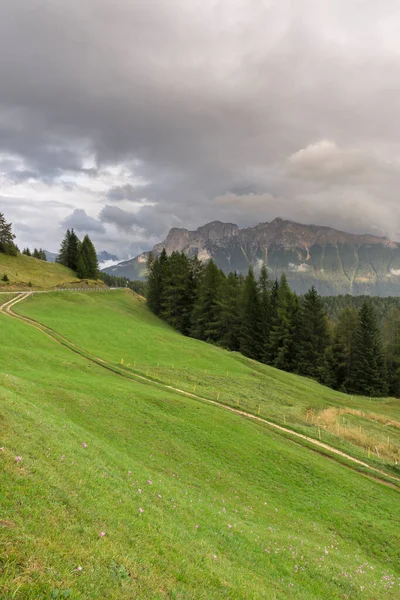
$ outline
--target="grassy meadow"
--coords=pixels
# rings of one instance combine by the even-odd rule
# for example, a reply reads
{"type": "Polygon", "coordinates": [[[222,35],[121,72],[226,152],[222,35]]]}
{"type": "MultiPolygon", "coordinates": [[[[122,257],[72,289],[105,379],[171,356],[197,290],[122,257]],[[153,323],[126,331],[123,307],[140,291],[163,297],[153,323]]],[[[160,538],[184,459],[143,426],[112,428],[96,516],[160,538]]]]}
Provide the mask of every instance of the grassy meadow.
{"type": "MultiPolygon", "coordinates": [[[[145,383],[135,383],[106,370],[69,351],[25,323],[0,314],[0,478],[0,587],[2,600],[73,599],[252,599],[396,599],[399,593],[400,504],[398,491],[369,479],[287,439],[263,425],[239,417],[226,411],[145,383]]],[[[115,317],[114,336],[125,336],[130,312],[135,313],[142,302],[131,295],[115,292],[89,295],[40,295],[25,306],[49,308],[60,317],[59,328],[66,329],[67,317],[61,306],[75,306],[77,336],[86,314],[90,324],[98,304],[104,326],[115,317]],[[107,303],[116,303],[113,317],[107,313],[107,303]]],[[[189,368],[196,352],[189,353],[189,342],[159,324],[152,336],[160,341],[159,361],[177,360],[181,352],[180,369],[189,368]]],[[[200,368],[224,368],[234,358],[210,347],[211,359],[207,362],[205,345],[200,368]],[[216,362],[217,352],[223,354],[220,366],[216,362]]],[[[143,365],[154,358],[150,353],[145,357],[145,335],[150,336],[153,318],[144,310],[143,330],[138,332],[140,319],[128,331],[143,340],[143,365]]],[[[102,342],[89,324],[80,342],[98,351],[102,342]]],[[[251,368],[238,360],[238,372],[251,368]]],[[[117,344],[104,350],[107,355],[118,348],[117,344]]]]}
{"type": "MultiPolygon", "coordinates": [[[[35,258],[20,254],[17,256],[11,256],[0,253],[0,286],[0,291],[31,289],[50,289],[58,287],[73,287],[80,282],[75,273],[61,264],[42,261],[35,258]],[[10,281],[8,283],[1,280],[5,273],[10,281]]],[[[87,285],[93,286],[96,282],[87,282],[87,285]]],[[[103,285],[100,281],[97,285],[103,285]]]]}
{"type": "Polygon", "coordinates": [[[128,291],[119,290],[95,295],[67,292],[61,295],[47,294],[32,296],[16,306],[15,311],[47,325],[89,352],[129,371],[142,374],[192,393],[236,407],[289,427],[342,449],[361,459],[400,475],[400,401],[394,398],[380,399],[354,397],[334,391],[311,380],[286,373],[248,359],[238,354],[181,335],[155,317],[147,308],[144,299],[128,291]]]}

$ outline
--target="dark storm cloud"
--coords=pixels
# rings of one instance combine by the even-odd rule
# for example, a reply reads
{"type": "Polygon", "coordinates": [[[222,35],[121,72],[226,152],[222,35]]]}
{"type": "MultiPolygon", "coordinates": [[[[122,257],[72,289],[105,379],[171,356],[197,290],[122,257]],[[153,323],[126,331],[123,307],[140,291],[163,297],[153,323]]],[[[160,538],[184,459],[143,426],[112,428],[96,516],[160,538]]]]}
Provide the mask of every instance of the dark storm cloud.
{"type": "MultiPolygon", "coordinates": [[[[90,173],[95,180],[102,166],[125,164],[143,185],[120,181],[99,199],[114,204],[103,209],[102,221],[131,231],[134,226],[161,236],[170,225],[195,226],[217,217],[244,225],[271,219],[285,209],[294,219],[311,220],[313,213],[326,224],[338,225],[347,219],[348,227],[377,228],[400,237],[400,212],[396,203],[400,165],[399,50],[397,27],[400,22],[400,7],[396,1],[348,0],[190,0],[159,0],[155,3],[136,0],[38,0],[34,3],[2,0],[0,7],[0,151],[25,157],[26,171],[38,172],[42,178],[58,178],[63,172],[90,173]],[[148,200],[134,216],[120,216],[118,203],[148,200]],[[87,167],[87,156],[94,156],[97,167],[87,167]]],[[[89,203],[76,208],[89,211],[89,203]]]]}
{"type": "Polygon", "coordinates": [[[91,217],[86,214],[85,210],[81,209],[75,209],[72,214],[62,221],[61,225],[66,229],[74,229],[79,232],[84,232],[105,233],[106,231],[103,224],[97,220],[91,217]]]}

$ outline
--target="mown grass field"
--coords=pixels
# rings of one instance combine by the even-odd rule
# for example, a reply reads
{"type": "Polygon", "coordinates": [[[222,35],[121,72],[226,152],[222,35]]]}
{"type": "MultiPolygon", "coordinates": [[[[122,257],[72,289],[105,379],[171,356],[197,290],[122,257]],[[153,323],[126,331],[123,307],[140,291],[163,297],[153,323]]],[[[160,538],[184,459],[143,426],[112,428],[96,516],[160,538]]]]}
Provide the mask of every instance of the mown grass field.
{"type": "MultiPolygon", "coordinates": [[[[61,598],[86,599],[284,599],[394,599],[399,597],[400,492],[369,479],[283,437],[263,425],[239,417],[223,409],[117,376],[64,348],[25,323],[0,314],[0,510],[0,597],[5,600],[61,598]]],[[[114,322],[114,336],[125,336],[129,311],[136,312],[138,300],[118,292],[88,296],[47,296],[44,305],[58,311],[61,326],[62,303],[73,306],[81,326],[85,321],[78,307],[83,307],[89,323],[98,303],[103,317],[99,324],[107,324],[106,305],[116,302],[115,312],[126,323],[114,322]]],[[[175,337],[160,325],[152,334],[161,338],[159,360],[183,359],[195,361],[195,354],[189,354],[189,340],[175,337]]],[[[143,312],[143,355],[153,324],[152,316],[143,312]]],[[[102,344],[88,323],[84,345],[102,344]]],[[[200,368],[211,368],[204,349],[200,368]]],[[[29,309],[43,305],[34,298],[29,309]]],[[[212,362],[218,349],[210,348],[212,362]]],[[[249,367],[239,362],[239,371],[249,367]]]]}
{"type": "MultiPolygon", "coordinates": [[[[43,261],[21,254],[17,256],[10,256],[0,253],[0,287],[0,291],[28,289],[51,289],[57,287],[67,287],[77,285],[80,281],[74,272],[60,264],[47,262],[43,261]],[[5,273],[10,281],[7,283],[1,280],[5,273]]],[[[96,283],[91,281],[89,285],[93,285],[96,283]]]]}
{"type": "Polygon", "coordinates": [[[76,344],[96,355],[133,372],[138,372],[183,390],[257,414],[333,445],[373,464],[381,466],[400,475],[400,401],[396,399],[374,399],[348,396],[325,387],[311,380],[286,373],[205,343],[182,336],[151,314],[144,300],[129,291],[122,290],[95,294],[65,292],[61,295],[47,294],[33,296],[16,306],[16,312],[31,317],[52,328],[76,344]]]}

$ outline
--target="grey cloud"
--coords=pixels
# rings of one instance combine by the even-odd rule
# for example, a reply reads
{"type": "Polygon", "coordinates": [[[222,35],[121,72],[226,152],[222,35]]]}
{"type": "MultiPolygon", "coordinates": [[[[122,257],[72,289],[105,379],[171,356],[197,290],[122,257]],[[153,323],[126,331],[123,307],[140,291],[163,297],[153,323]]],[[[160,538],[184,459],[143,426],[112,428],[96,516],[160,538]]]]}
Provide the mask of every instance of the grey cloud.
{"type": "MultiPolygon", "coordinates": [[[[149,183],[144,186],[116,185],[109,190],[105,200],[115,206],[103,208],[102,222],[117,225],[120,229],[161,236],[170,225],[194,227],[205,221],[223,217],[243,225],[281,215],[300,220],[321,219],[325,225],[343,222],[349,227],[375,228],[377,216],[382,230],[400,236],[400,212],[394,200],[398,189],[396,158],[400,156],[400,110],[398,106],[400,55],[396,25],[400,20],[400,5],[393,0],[350,2],[346,0],[290,0],[216,2],[212,0],[160,0],[156,3],[133,0],[69,0],[39,0],[33,4],[2,0],[0,12],[0,149],[23,156],[29,169],[52,181],[65,171],[85,172],[85,158],[93,153],[98,165],[130,164],[133,176],[149,183]],[[117,203],[144,199],[154,203],[124,217],[117,203]],[[256,195],[247,201],[220,202],[227,195],[246,197],[256,195]]],[[[96,167],[90,175],[99,176],[96,167]]]]}
{"type": "Polygon", "coordinates": [[[92,232],[101,234],[106,232],[104,225],[100,222],[87,214],[85,210],[81,209],[75,209],[72,214],[63,220],[61,224],[62,227],[70,229],[74,229],[79,232],[84,232],[88,233],[92,232]]]}
{"type": "Polygon", "coordinates": [[[102,210],[99,217],[102,222],[107,223],[114,225],[119,229],[123,231],[128,232],[133,231],[133,227],[138,225],[136,216],[132,213],[115,206],[106,205],[102,210]]]}
{"type": "Polygon", "coordinates": [[[142,199],[146,195],[146,191],[148,191],[149,187],[148,185],[138,186],[134,187],[134,186],[130,184],[125,184],[127,185],[113,187],[108,191],[107,196],[107,200],[116,202],[124,200],[134,201],[136,202],[142,199]]]}

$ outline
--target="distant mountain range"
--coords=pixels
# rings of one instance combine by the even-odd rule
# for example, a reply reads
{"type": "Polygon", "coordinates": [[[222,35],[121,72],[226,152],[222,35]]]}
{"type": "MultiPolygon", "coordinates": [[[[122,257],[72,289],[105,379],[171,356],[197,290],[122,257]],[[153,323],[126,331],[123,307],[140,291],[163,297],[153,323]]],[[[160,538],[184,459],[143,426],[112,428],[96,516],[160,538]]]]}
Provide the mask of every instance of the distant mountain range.
{"type": "MultiPolygon", "coordinates": [[[[278,218],[270,223],[263,223],[242,230],[235,224],[213,221],[193,231],[173,227],[164,241],[154,246],[152,253],[158,256],[164,247],[169,255],[174,251],[183,251],[189,256],[197,255],[200,260],[206,261],[212,258],[224,272],[236,271],[245,274],[251,264],[258,272],[264,262],[268,268],[270,277],[275,279],[285,272],[293,289],[299,293],[304,293],[314,284],[322,295],[351,294],[363,294],[385,296],[393,295],[400,296],[400,243],[369,234],[356,235],[321,226],[305,225],[278,218]]],[[[148,251],[135,258],[105,269],[107,273],[132,279],[144,279],[146,274],[148,251]]]]}

